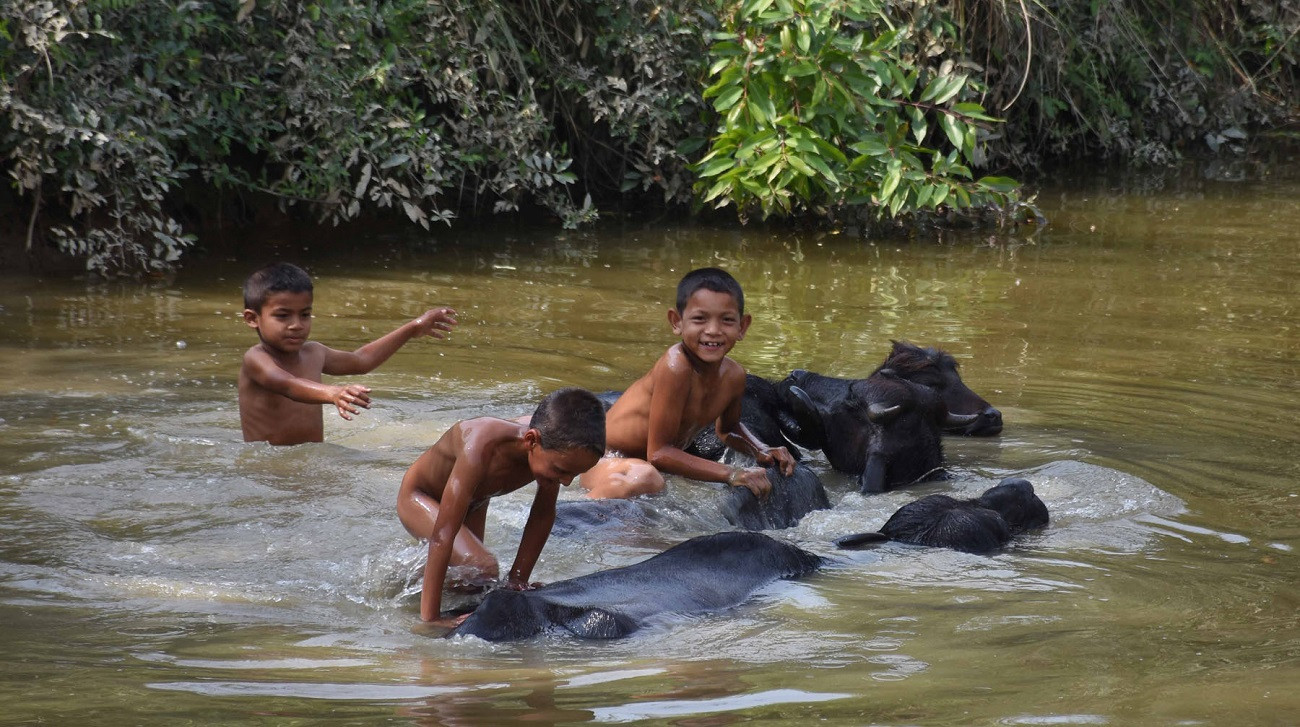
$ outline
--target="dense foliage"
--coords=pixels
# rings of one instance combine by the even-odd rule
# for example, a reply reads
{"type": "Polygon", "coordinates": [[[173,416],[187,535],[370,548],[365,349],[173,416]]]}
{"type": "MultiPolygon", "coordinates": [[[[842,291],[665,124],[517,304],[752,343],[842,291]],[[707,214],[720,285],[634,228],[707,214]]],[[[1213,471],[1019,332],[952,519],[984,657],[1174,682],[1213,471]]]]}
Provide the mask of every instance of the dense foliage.
{"type": "Polygon", "coordinates": [[[472,214],[540,209],[573,226],[617,205],[731,205],[743,215],[900,218],[999,208],[1015,201],[1011,180],[974,173],[995,164],[1025,168],[1050,155],[1102,151],[1159,163],[1187,148],[1230,148],[1253,130],[1296,118],[1298,0],[1090,0],[713,0],[523,0],[367,0],[8,0],[0,6],[0,157],[24,223],[18,245],[55,244],[102,273],[135,273],[173,266],[204,224],[240,219],[268,204],[327,223],[392,212],[426,228],[472,214]]]}
{"type": "Polygon", "coordinates": [[[994,125],[975,98],[982,87],[972,81],[969,68],[953,50],[956,29],[930,4],[918,2],[891,8],[879,0],[752,0],[730,5],[711,49],[713,83],[704,92],[719,116],[719,125],[698,168],[702,201],[762,210],[763,215],[846,206],[888,216],[940,208],[1001,207],[1013,201],[1011,179],[989,177],[972,182],[971,165],[978,155],[979,132],[994,125]]]}

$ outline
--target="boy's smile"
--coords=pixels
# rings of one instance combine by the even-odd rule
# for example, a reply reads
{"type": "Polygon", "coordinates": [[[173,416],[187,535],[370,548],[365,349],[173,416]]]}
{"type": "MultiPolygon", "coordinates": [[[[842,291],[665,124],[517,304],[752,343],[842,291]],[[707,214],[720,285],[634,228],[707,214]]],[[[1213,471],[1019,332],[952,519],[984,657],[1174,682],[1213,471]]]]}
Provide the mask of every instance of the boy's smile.
{"type": "Polygon", "coordinates": [[[706,363],[720,363],[738,341],[742,340],[751,322],[751,317],[740,313],[736,300],[730,293],[718,292],[701,288],[693,293],[680,313],[675,309],[669,309],[669,320],[674,333],[682,338],[682,350],[692,357],[706,363]]]}
{"type": "Polygon", "coordinates": [[[309,338],[311,329],[313,296],[311,292],[285,292],[269,293],[260,311],[244,310],[245,323],[255,329],[264,345],[280,353],[294,353],[300,350],[309,338]]]}

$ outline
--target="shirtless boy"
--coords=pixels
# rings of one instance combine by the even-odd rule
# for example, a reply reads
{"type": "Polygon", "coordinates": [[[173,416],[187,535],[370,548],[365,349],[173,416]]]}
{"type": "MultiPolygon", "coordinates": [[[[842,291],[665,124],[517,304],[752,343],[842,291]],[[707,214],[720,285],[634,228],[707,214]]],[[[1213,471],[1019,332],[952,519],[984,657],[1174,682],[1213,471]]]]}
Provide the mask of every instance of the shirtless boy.
{"type": "Polygon", "coordinates": [[[772,489],[763,467],[734,467],[685,453],[684,449],[706,425],[715,425],[719,438],[727,446],[750,455],[761,465],[777,464],[785,474],[792,474],[796,462],[785,447],[770,447],[757,439],[739,420],[746,376],[742,367],[727,355],[746,333],[753,319],[744,312],[743,290],[733,276],[717,268],[702,268],[686,274],[678,285],[675,309],[668,310],[668,322],[681,342],[672,346],[660,357],[651,370],[623,393],[606,414],[607,449],[612,453],[579,479],[592,498],[630,497],[662,491],[664,484],[660,471],[701,481],[718,482],[749,489],[762,498],[772,489]]]}
{"type": "Polygon", "coordinates": [[[518,489],[535,480],[537,489],[505,587],[520,590],[530,589],[529,577],[553,526],[559,487],[567,484],[598,461],[605,449],[604,408],[595,395],[581,388],[563,388],[545,397],[527,424],[487,417],[459,421],[409,467],[400,486],[397,505],[399,520],[414,537],[428,540],[428,556],[424,572],[420,610],[421,620],[440,626],[455,627],[469,615],[443,617],[440,604],[449,566],[456,566],[463,574],[456,585],[481,585],[499,578],[498,560],[484,547],[483,536],[489,499],[518,489]]]}
{"type": "Polygon", "coordinates": [[[313,283],[307,273],[293,264],[277,263],[250,274],[244,285],[244,322],[258,332],[259,342],[245,353],[238,380],[238,397],[244,441],[265,441],[278,446],[323,441],[323,413],[320,405],[332,404],[346,421],[370,405],[370,388],[357,384],[338,386],[322,384],[322,374],[337,375],[365,374],[374,370],[410,339],[425,335],[441,339],[457,323],[453,308],[434,308],[380,338],[352,351],[339,351],[309,340],[312,322],[313,283]]]}

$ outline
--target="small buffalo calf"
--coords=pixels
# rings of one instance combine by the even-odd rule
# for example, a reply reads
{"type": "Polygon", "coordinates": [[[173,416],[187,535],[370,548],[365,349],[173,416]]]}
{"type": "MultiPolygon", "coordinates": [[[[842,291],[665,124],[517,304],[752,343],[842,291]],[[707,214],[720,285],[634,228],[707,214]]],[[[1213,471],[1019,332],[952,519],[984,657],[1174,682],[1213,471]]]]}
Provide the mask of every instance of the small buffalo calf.
{"type": "Polygon", "coordinates": [[[983,493],[978,499],[960,500],[944,495],[928,495],[899,508],[877,532],[851,535],[836,540],[836,545],[844,550],[891,540],[906,543],[949,548],[964,552],[983,553],[1003,547],[1015,536],[1025,531],[1045,526],[1049,519],[1047,508],[1034,492],[1032,485],[1025,479],[1008,478],[983,493]]]}

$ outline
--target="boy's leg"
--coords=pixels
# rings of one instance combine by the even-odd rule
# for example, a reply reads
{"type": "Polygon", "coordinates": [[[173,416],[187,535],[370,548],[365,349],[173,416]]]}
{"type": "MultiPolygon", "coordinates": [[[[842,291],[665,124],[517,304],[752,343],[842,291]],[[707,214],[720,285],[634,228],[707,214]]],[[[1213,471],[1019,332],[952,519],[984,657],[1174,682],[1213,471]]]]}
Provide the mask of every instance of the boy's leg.
{"type": "Polygon", "coordinates": [[[665,489],[665,482],[661,474],[648,462],[642,459],[626,457],[603,457],[595,466],[578,477],[579,484],[588,491],[588,497],[596,499],[615,498],[629,498],[647,494],[658,494],[665,489]]]}
{"type": "MultiPolygon", "coordinates": [[[[454,540],[452,555],[449,564],[449,587],[479,587],[499,578],[499,565],[495,557],[487,550],[482,541],[482,536],[486,515],[486,505],[468,513],[454,540]]],[[[432,535],[438,512],[438,502],[423,492],[417,490],[399,499],[397,508],[400,521],[408,532],[418,539],[427,541],[432,535]]]]}

